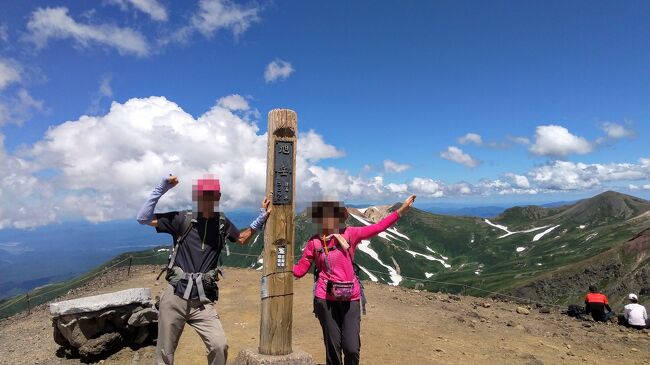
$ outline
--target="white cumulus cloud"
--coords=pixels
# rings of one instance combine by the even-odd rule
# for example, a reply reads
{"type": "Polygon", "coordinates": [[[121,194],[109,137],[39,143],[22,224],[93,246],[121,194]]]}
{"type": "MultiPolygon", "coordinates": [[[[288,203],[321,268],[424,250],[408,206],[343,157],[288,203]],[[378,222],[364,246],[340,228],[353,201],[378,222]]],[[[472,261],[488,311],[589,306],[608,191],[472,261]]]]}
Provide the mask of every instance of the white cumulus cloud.
{"type": "Polygon", "coordinates": [[[34,113],[39,112],[44,110],[44,106],[41,100],[34,99],[25,87],[24,73],[23,68],[19,63],[11,59],[0,58],[0,126],[8,124],[15,124],[20,125],[31,117],[34,113]]]}
{"type": "Polygon", "coordinates": [[[224,108],[234,111],[243,111],[251,109],[248,102],[245,98],[238,94],[234,94],[222,98],[218,100],[218,105],[224,108]]]}
{"type": "Polygon", "coordinates": [[[209,39],[222,30],[229,31],[236,37],[242,34],[252,25],[260,19],[259,15],[261,8],[255,4],[247,6],[243,6],[235,2],[228,0],[200,0],[198,4],[198,8],[191,17],[188,24],[176,30],[169,37],[159,40],[162,45],[174,42],[186,43],[194,33],[199,33],[209,39]]]}
{"type": "Polygon", "coordinates": [[[99,85],[98,89],[94,97],[88,110],[88,113],[98,113],[103,100],[112,100],[113,96],[113,90],[111,85],[112,79],[112,74],[105,74],[100,78],[99,85]]]}
{"type": "Polygon", "coordinates": [[[383,163],[384,167],[384,171],[388,173],[400,173],[405,171],[412,167],[411,166],[407,164],[401,164],[391,160],[384,160],[383,163]]]}
{"type": "Polygon", "coordinates": [[[21,67],[15,62],[11,60],[7,59],[0,58],[0,90],[2,90],[11,84],[19,82],[21,79],[21,67]]]}
{"type": "MultiPolygon", "coordinates": [[[[109,111],[99,116],[84,116],[52,126],[39,141],[12,154],[4,149],[4,137],[0,133],[0,201],[0,229],[9,227],[26,228],[74,218],[81,218],[94,222],[133,217],[154,186],[169,172],[178,175],[182,183],[166,194],[159,203],[159,211],[191,207],[191,182],[205,173],[213,173],[222,180],[222,204],[225,210],[257,206],[265,192],[267,135],[260,132],[256,115],[246,99],[236,94],[218,99],[212,108],[197,117],[192,116],[175,103],[163,97],[133,98],[123,103],[113,102],[109,111]]],[[[365,202],[380,201],[398,201],[411,192],[430,199],[446,197],[476,195],[535,194],[549,192],[598,188],[611,181],[640,182],[635,185],[650,190],[650,158],[643,158],[635,163],[590,164],[555,161],[522,174],[508,173],[496,179],[484,179],[474,184],[466,182],[448,183],[433,177],[422,176],[399,182],[386,182],[382,176],[364,177],[339,168],[322,166],[318,161],[344,156],[344,151],[328,143],[315,130],[299,133],[295,170],[297,202],[307,202],[325,197],[365,202]]]]}
{"type": "Polygon", "coordinates": [[[460,144],[464,144],[473,143],[479,146],[483,144],[483,142],[482,138],[479,134],[473,133],[467,133],[467,134],[459,138],[458,141],[460,144]]]}
{"type": "Polygon", "coordinates": [[[121,54],[129,54],[141,57],[151,54],[148,42],[142,34],[128,27],[123,28],[110,24],[86,24],[78,22],[68,14],[68,9],[64,7],[46,8],[39,8],[32,13],[27,24],[28,33],[26,38],[40,48],[45,47],[51,39],[72,39],[78,47],[87,47],[96,44],[114,48],[121,54]]]}
{"type": "Polygon", "coordinates": [[[295,71],[291,63],[278,59],[268,64],[265,70],[264,76],[266,83],[285,80],[295,71]]]}
{"type": "Polygon", "coordinates": [[[110,0],[110,2],[120,6],[124,10],[128,9],[128,5],[132,6],[136,9],[150,16],[153,20],[160,21],[167,21],[168,17],[167,10],[159,1],[155,0],[110,0]]]}
{"type": "Polygon", "coordinates": [[[527,177],[522,175],[512,174],[514,173],[508,173],[504,176],[510,179],[515,187],[520,188],[526,189],[530,188],[530,183],[527,177]]]}
{"type": "Polygon", "coordinates": [[[535,143],[530,147],[529,151],[534,154],[542,156],[563,157],[572,154],[585,154],[590,153],[593,149],[593,144],[589,142],[584,138],[571,134],[567,128],[556,125],[546,125],[544,126],[538,126],[536,130],[535,143]]]}
{"type": "Polygon", "coordinates": [[[625,126],[619,124],[608,122],[606,122],[601,125],[601,129],[606,133],[609,138],[615,139],[630,138],[635,136],[635,132],[631,129],[625,127],[625,126]]]}
{"type": "Polygon", "coordinates": [[[404,194],[407,193],[408,189],[408,185],[406,184],[400,184],[390,183],[386,185],[386,188],[392,193],[404,194]]]}
{"type": "MultiPolygon", "coordinates": [[[[3,202],[0,212],[0,228],[34,226],[69,218],[82,218],[93,222],[132,217],[162,176],[172,172],[180,177],[182,183],[164,196],[160,203],[160,210],[183,209],[191,206],[191,181],[206,173],[213,173],[221,179],[223,194],[222,204],[227,209],[257,206],[265,193],[267,135],[259,133],[256,121],[250,119],[250,107],[235,94],[218,100],[210,110],[195,118],[164,97],[134,98],[124,103],[114,102],[106,115],[85,116],[59,124],[49,129],[41,140],[21,150],[20,155],[9,155],[0,144],[0,165],[3,175],[0,185],[0,197],[3,202]],[[48,171],[44,178],[41,171],[48,171]]],[[[338,192],[341,198],[375,199],[386,194],[381,177],[369,179],[352,176],[344,170],[316,166],[316,161],[343,156],[342,151],[328,144],[314,130],[299,135],[296,173],[298,199],[308,202],[329,192],[338,192]]]]}
{"type": "Polygon", "coordinates": [[[314,130],[310,130],[305,133],[303,132],[299,133],[300,148],[299,153],[304,159],[310,162],[316,162],[323,159],[337,158],[345,156],[345,152],[332,145],[327,144],[323,139],[321,135],[317,134],[314,130]]]}
{"type": "Polygon", "coordinates": [[[425,178],[415,177],[409,184],[409,186],[414,193],[423,195],[427,197],[431,197],[436,198],[444,196],[444,184],[438,181],[429,178],[425,178]]]}
{"type": "Polygon", "coordinates": [[[459,148],[454,146],[449,146],[446,151],[441,152],[440,155],[443,158],[450,161],[464,165],[464,166],[472,168],[477,166],[480,164],[480,160],[475,159],[468,154],[464,152],[459,148]]]}
{"type": "Polygon", "coordinates": [[[547,165],[536,168],[530,171],[528,175],[533,182],[538,186],[545,189],[554,190],[575,190],[588,189],[599,187],[605,183],[615,181],[632,181],[648,179],[650,176],[650,166],[643,164],[644,159],[640,159],[641,164],[621,163],[597,164],[576,163],[565,161],[553,161],[547,165]]]}

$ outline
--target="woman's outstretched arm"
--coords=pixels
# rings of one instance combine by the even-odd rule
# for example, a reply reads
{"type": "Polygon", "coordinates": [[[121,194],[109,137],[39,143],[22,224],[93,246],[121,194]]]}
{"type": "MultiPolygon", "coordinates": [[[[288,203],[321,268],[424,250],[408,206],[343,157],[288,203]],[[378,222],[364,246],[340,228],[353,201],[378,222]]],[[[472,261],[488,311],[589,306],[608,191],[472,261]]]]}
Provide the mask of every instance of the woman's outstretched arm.
{"type": "Polygon", "coordinates": [[[354,230],[355,237],[354,241],[357,242],[366,239],[370,238],[386,230],[392,225],[402,216],[410,209],[416,197],[415,195],[410,195],[404,202],[396,211],[383,218],[383,219],[376,223],[368,226],[358,228],[354,230]]]}

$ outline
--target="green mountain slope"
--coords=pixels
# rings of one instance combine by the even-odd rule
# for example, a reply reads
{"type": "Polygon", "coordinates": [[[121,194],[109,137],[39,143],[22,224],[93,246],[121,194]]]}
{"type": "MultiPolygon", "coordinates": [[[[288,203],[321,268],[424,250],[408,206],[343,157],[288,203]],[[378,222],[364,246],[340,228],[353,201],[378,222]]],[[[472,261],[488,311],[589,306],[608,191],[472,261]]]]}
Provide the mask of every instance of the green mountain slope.
{"type": "MultiPolygon", "coordinates": [[[[566,206],[551,208],[532,206],[510,208],[493,220],[480,218],[437,215],[413,208],[391,230],[360,244],[355,260],[362,268],[362,279],[407,286],[422,286],[429,290],[460,291],[482,296],[489,293],[462,287],[466,285],[500,293],[517,293],[527,298],[562,303],[573,301],[583,293],[585,285],[592,281],[597,282],[607,290],[616,283],[606,277],[600,278],[583,272],[581,281],[572,276],[572,281],[580,284],[575,286],[559,285],[551,294],[540,291],[539,286],[546,286],[556,272],[575,272],[599,258],[611,258],[614,250],[620,249],[634,236],[650,227],[650,202],[634,197],[610,191],[566,206]],[[523,290],[532,286],[535,290],[523,290]]],[[[258,260],[264,238],[260,237],[257,242],[245,247],[231,247],[232,255],[223,261],[239,266],[262,267],[258,260]]],[[[348,208],[350,215],[346,225],[361,226],[374,223],[400,205],[369,207],[365,209],[348,208]]],[[[296,216],[296,235],[295,256],[300,257],[305,241],[317,231],[304,214],[296,216]]],[[[616,275],[628,274],[633,268],[623,265],[616,275]]],[[[611,267],[606,265],[593,270],[611,271],[611,267]]]]}
{"type": "MultiPolygon", "coordinates": [[[[610,191],[566,206],[547,208],[532,206],[510,208],[493,220],[480,218],[439,215],[413,208],[386,232],[363,242],[358,246],[355,261],[362,267],[361,278],[396,285],[419,287],[433,291],[460,292],[482,296],[492,293],[506,293],[533,300],[559,304],[579,302],[588,284],[597,283],[615,302],[620,300],[629,292],[638,292],[642,297],[650,295],[650,201],[610,191]]],[[[245,247],[231,243],[222,255],[222,265],[261,269],[261,253],[263,249],[263,233],[259,231],[245,247]]],[[[362,226],[374,223],[400,206],[396,204],[392,206],[379,206],[362,209],[348,208],[350,215],[346,223],[350,226],[362,226]]],[[[302,212],[295,219],[296,239],[294,258],[300,258],[305,242],[317,231],[302,212]]],[[[73,280],[35,291],[46,293],[40,296],[42,301],[70,288],[72,284],[81,280],[73,280]]],[[[134,254],[141,257],[156,255],[143,261],[163,263],[167,255],[161,248],[134,254]]],[[[21,305],[20,299],[0,301],[0,307],[11,312],[21,305]]],[[[120,267],[128,254],[124,254],[86,275],[96,274],[106,267],[121,260],[120,267]]]]}

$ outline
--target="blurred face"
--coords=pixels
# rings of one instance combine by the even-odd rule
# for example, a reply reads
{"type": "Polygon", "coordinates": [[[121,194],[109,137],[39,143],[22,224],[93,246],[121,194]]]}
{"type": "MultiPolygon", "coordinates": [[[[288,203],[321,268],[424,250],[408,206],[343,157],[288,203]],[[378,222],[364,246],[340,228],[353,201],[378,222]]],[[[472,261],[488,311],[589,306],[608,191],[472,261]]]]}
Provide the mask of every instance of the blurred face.
{"type": "Polygon", "coordinates": [[[340,202],[317,202],[312,204],[310,214],[313,222],[317,225],[318,229],[321,234],[328,234],[337,233],[344,228],[344,223],[346,215],[346,211],[344,205],[340,202]]]}
{"type": "Polygon", "coordinates": [[[196,203],[196,210],[205,217],[211,217],[214,212],[218,211],[219,203],[221,196],[219,181],[211,176],[207,176],[202,179],[197,181],[193,185],[192,198],[196,203]]]}
{"type": "Polygon", "coordinates": [[[324,216],[321,220],[322,230],[330,232],[333,231],[338,228],[340,221],[340,219],[331,215],[329,216],[324,216]]]}
{"type": "Polygon", "coordinates": [[[197,196],[198,210],[205,215],[217,211],[218,206],[221,195],[220,192],[209,191],[205,191],[197,196]]]}

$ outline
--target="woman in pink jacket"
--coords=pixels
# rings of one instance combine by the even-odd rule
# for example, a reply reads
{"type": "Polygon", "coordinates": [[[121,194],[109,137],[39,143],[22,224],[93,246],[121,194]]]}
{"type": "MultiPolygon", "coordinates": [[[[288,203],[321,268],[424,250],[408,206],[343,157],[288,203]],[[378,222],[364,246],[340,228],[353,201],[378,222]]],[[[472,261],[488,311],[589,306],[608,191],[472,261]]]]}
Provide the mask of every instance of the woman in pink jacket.
{"type": "Polygon", "coordinates": [[[357,244],[363,240],[368,239],[384,231],[397,221],[412,205],[416,197],[412,195],[405,200],[402,206],[375,224],[363,227],[345,227],[344,223],[348,216],[346,208],[337,202],[314,202],[308,213],[313,221],[319,226],[320,232],[309,239],[304,249],[302,257],[293,269],[294,276],[300,278],[304,276],[314,261],[319,272],[314,288],[314,311],[322,327],[326,351],[326,365],[359,364],[361,310],[359,301],[361,297],[360,284],[354,270],[353,261],[357,244]]]}

